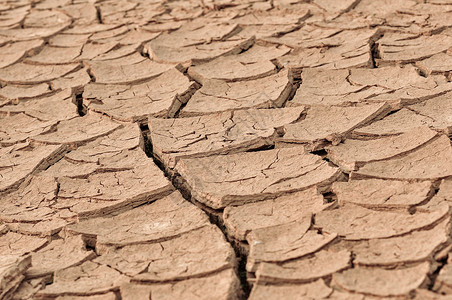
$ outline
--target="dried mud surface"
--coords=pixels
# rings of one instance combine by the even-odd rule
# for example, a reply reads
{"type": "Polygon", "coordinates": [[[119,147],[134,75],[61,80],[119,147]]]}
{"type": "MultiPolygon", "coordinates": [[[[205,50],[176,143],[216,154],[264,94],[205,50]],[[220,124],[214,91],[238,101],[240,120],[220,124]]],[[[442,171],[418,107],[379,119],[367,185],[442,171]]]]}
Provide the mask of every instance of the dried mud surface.
{"type": "Polygon", "coordinates": [[[189,0],[142,1],[138,0],[0,0],[0,299],[118,300],[165,299],[209,300],[276,299],[300,300],[317,299],[452,299],[452,144],[452,2],[448,0],[189,0]]]}

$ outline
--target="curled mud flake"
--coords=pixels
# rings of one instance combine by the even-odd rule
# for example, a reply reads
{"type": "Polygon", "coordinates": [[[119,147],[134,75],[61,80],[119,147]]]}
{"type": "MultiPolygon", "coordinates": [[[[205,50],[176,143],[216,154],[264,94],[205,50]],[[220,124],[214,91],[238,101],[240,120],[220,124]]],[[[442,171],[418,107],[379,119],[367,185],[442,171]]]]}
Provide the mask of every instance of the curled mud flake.
{"type": "Polygon", "coordinates": [[[367,69],[363,68],[359,69],[337,70],[315,69],[304,69],[301,75],[303,81],[292,101],[289,102],[290,105],[314,105],[318,104],[329,105],[345,105],[363,102],[376,102],[387,103],[394,109],[399,109],[403,106],[420,102],[427,99],[432,98],[452,90],[452,84],[439,77],[430,77],[426,78],[420,75],[414,66],[409,65],[403,67],[393,66],[374,69],[367,69]]]}
{"type": "Polygon", "coordinates": [[[37,84],[50,81],[56,79],[69,73],[73,71],[79,67],[79,64],[55,65],[34,65],[20,62],[2,69],[0,69],[0,80],[8,83],[17,84],[37,84]]]}
{"type": "Polygon", "coordinates": [[[0,148],[0,178],[3,178],[0,182],[0,193],[9,192],[11,191],[24,181],[26,177],[35,172],[46,168],[54,162],[60,159],[64,155],[66,148],[60,145],[32,145],[28,143],[22,143],[7,147],[0,148]]]}
{"type": "Polygon", "coordinates": [[[372,268],[358,267],[333,274],[333,284],[341,288],[352,292],[383,297],[405,295],[421,286],[427,278],[427,275],[430,269],[430,264],[425,262],[416,266],[401,269],[389,270],[377,268],[372,268]]]}
{"type": "Polygon", "coordinates": [[[430,229],[418,231],[414,231],[409,234],[398,237],[378,239],[373,239],[360,242],[356,244],[351,244],[349,248],[355,255],[354,264],[364,266],[383,266],[406,265],[415,262],[427,261],[432,258],[435,253],[450,242],[449,233],[450,235],[450,217],[430,229]]]}
{"type": "Polygon", "coordinates": [[[419,127],[433,127],[434,121],[427,116],[423,116],[418,114],[411,110],[406,108],[402,108],[402,109],[396,112],[391,114],[380,120],[375,121],[369,125],[358,128],[353,131],[353,136],[358,137],[368,138],[389,136],[396,135],[409,132],[419,127]]]}
{"type": "Polygon", "coordinates": [[[327,157],[334,163],[339,166],[345,171],[348,172],[356,170],[369,162],[380,161],[407,154],[422,146],[437,136],[437,132],[432,130],[427,127],[419,127],[397,136],[383,137],[379,139],[369,140],[360,140],[348,139],[339,145],[326,147],[328,153],[327,157]]]}
{"type": "Polygon", "coordinates": [[[247,260],[247,271],[254,272],[258,269],[260,264],[267,262],[279,263],[293,259],[299,258],[314,253],[334,240],[338,236],[333,233],[319,233],[314,230],[308,230],[311,225],[311,215],[306,215],[302,220],[282,225],[253,230],[248,236],[247,234],[247,240],[250,247],[250,251],[247,260]]]}
{"type": "Polygon", "coordinates": [[[332,190],[336,195],[340,205],[344,205],[347,203],[351,203],[371,209],[408,209],[413,206],[418,205],[426,201],[431,197],[433,192],[432,187],[432,183],[428,181],[418,182],[397,181],[376,179],[363,180],[344,182],[337,182],[333,183],[332,190]]]}
{"type": "Polygon", "coordinates": [[[450,135],[452,134],[452,118],[449,112],[451,111],[452,107],[452,92],[445,94],[425,101],[409,107],[411,109],[415,112],[422,116],[425,116],[433,121],[432,126],[435,130],[438,130],[450,135]]]}
{"type": "Polygon", "coordinates": [[[87,261],[80,265],[56,271],[53,277],[53,282],[37,293],[35,297],[38,298],[55,298],[59,296],[88,296],[105,293],[118,290],[121,284],[129,282],[129,278],[115,270],[107,266],[98,264],[91,261],[87,261]],[[77,285],[73,283],[77,281],[77,285]]]}
{"type": "Polygon", "coordinates": [[[151,161],[146,165],[142,165],[131,169],[97,173],[93,173],[84,178],[72,178],[62,177],[58,179],[60,185],[58,202],[55,206],[62,207],[70,207],[70,211],[77,214],[79,218],[84,218],[100,216],[126,210],[154,200],[169,194],[173,189],[171,185],[158,168],[151,161]]]}
{"type": "Polygon", "coordinates": [[[120,293],[123,300],[131,300],[135,299],[139,296],[145,299],[152,298],[165,300],[178,299],[201,299],[205,300],[213,298],[221,300],[237,299],[240,294],[240,283],[233,269],[227,269],[211,275],[199,278],[194,278],[166,283],[158,283],[142,285],[136,284],[125,284],[120,286],[120,293]],[[200,290],[204,291],[200,294],[200,290]]]}
{"type": "Polygon", "coordinates": [[[95,258],[96,254],[90,250],[86,250],[85,244],[80,236],[74,236],[64,239],[52,240],[47,246],[32,254],[32,261],[33,265],[25,274],[27,278],[31,278],[40,277],[53,274],[57,271],[81,264],[85,261],[95,258]]]}
{"type": "Polygon", "coordinates": [[[214,226],[204,226],[199,229],[188,232],[168,240],[157,243],[150,243],[127,245],[118,249],[113,248],[105,249],[106,253],[95,259],[96,262],[108,265],[131,277],[133,282],[147,284],[160,282],[161,283],[207,276],[218,272],[225,269],[234,268],[236,264],[235,255],[231,247],[225,240],[221,232],[214,226]]]}
{"type": "Polygon", "coordinates": [[[0,297],[3,299],[8,299],[12,298],[16,290],[19,286],[22,281],[25,277],[24,274],[31,265],[31,256],[8,255],[0,256],[0,297]]]}
{"type": "Polygon", "coordinates": [[[30,236],[10,231],[0,235],[0,255],[23,255],[29,253],[38,249],[42,247],[48,243],[48,239],[35,236],[30,236]]]}
{"type": "Polygon", "coordinates": [[[351,178],[375,178],[401,180],[435,180],[444,178],[452,175],[452,147],[449,138],[441,134],[438,138],[434,139],[413,151],[400,157],[396,157],[388,160],[372,162],[367,164],[351,174],[351,178]]]}
{"type": "Polygon", "coordinates": [[[319,279],[311,283],[286,285],[278,285],[260,284],[259,281],[254,285],[250,295],[248,299],[252,300],[256,300],[268,298],[275,299],[279,299],[296,300],[305,298],[308,299],[328,299],[328,296],[333,292],[331,288],[327,286],[323,280],[319,279]]]}
{"type": "Polygon", "coordinates": [[[41,144],[60,144],[67,145],[71,148],[75,148],[80,145],[82,145],[95,139],[109,134],[121,127],[121,125],[105,117],[95,114],[90,114],[84,117],[79,117],[59,122],[55,129],[56,130],[33,137],[32,140],[41,144]]]}
{"type": "MultiPolygon", "coordinates": [[[[38,119],[28,115],[24,113],[19,113],[17,114],[0,116],[1,123],[0,124],[0,145],[4,147],[12,146],[12,145],[24,142],[29,138],[40,134],[45,133],[52,131],[54,127],[58,123],[55,121],[42,121],[38,119]]],[[[5,106],[1,109],[8,108],[8,106],[5,106]]]]}
{"type": "Polygon", "coordinates": [[[302,147],[294,147],[273,150],[213,156],[204,158],[182,159],[178,162],[175,169],[187,183],[192,194],[195,199],[215,209],[223,208],[229,205],[242,205],[247,203],[271,199],[292,192],[303,190],[316,185],[322,191],[328,190],[331,183],[340,177],[341,173],[337,168],[332,167],[315,155],[305,153],[302,147]]]}
{"type": "Polygon", "coordinates": [[[229,82],[249,80],[253,80],[271,75],[277,72],[276,67],[271,61],[276,58],[288,53],[291,49],[283,46],[279,47],[266,47],[255,45],[243,53],[235,55],[230,55],[221,57],[200,65],[193,66],[188,69],[188,75],[203,84],[208,80],[221,80],[229,82]]]}
{"type": "Polygon", "coordinates": [[[285,69],[276,74],[254,80],[235,82],[228,83],[224,81],[214,80],[206,80],[203,85],[190,99],[187,104],[180,112],[181,117],[221,112],[225,111],[252,108],[275,108],[283,106],[286,101],[290,96],[294,88],[288,69],[285,69]]]}
{"type": "Polygon", "coordinates": [[[183,25],[177,30],[170,33],[166,33],[161,35],[144,46],[144,51],[148,53],[151,58],[157,61],[168,63],[203,62],[227,54],[235,53],[240,53],[242,49],[247,49],[254,43],[254,37],[247,38],[234,37],[235,34],[240,31],[240,27],[236,24],[202,23],[202,21],[189,22],[183,25]]]}
{"type": "Polygon", "coordinates": [[[17,289],[16,289],[12,298],[14,300],[28,299],[32,299],[37,292],[43,288],[44,288],[45,284],[45,279],[47,278],[36,278],[34,279],[27,279],[23,280],[17,289]]]}
{"type": "Polygon", "coordinates": [[[312,257],[293,260],[282,264],[266,263],[262,263],[256,271],[256,277],[258,282],[265,283],[301,283],[310,282],[329,275],[336,272],[349,268],[351,256],[350,252],[345,250],[337,252],[322,250],[315,253],[312,257]]]}
{"type": "Polygon", "coordinates": [[[181,158],[187,158],[208,156],[218,154],[241,152],[270,146],[274,144],[274,139],[277,133],[275,129],[298,120],[303,112],[304,108],[280,108],[282,109],[257,110],[253,109],[234,112],[226,112],[196,117],[173,119],[167,119],[149,118],[150,137],[155,155],[164,163],[167,168],[173,168],[181,158]]]}
{"type": "Polygon", "coordinates": [[[415,36],[417,35],[406,36],[408,35],[395,32],[391,32],[385,33],[384,37],[378,41],[379,52],[381,58],[376,62],[380,65],[399,63],[409,63],[424,59],[445,51],[449,49],[452,42],[452,34],[450,30],[446,30],[439,34],[431,35],[429,36],[425,35],[415,36]]]}
{"type": "Polygon", "coordinates": [[[77,71],[72,72],[64,76],[54,80],[50,84],[52,90],[61,90],[70,89],[76,93],[79,93],[91,80],[91,79],[88,73],[87,68],[83,68],[77,71]]]}
{"type": "Polygon", "coordinates": [[[197,85],[186,77],[180,72],[173,68],[167,71],[155,78],[136,85],[107,85],[95,83],[88,84],[84,90],[83,97],[88,109],[108,115],[120,121],[137,122],[145,122],[148,116],[169,117],[173,117],[182,106],[194,92],[197,85]]]}
{"type": "Polygon", "coordinates": [[[320,212],[316,215],[315,222],[315,227],[320,228],[325,232],[335,232],[346,240],[362,240],[400,236],[414,231],[428,228],[444,218],[447,214],[448,210],[448,205],[441,205],[437,210],[417,212],[413,214],[401,211],[377,211],[350,204],[347,204],[336,209],[320,212]]]}
{"type": "Polygon", "coordinates": [[[10,66],[18,61],[28,53],[32,53],[43,45],[43,40],[39,39],[35,39],[33,40],[10,43],[0,46],[0,68],[4,68],[10,66]]]}
{"type": "Polygon", "coordinates": [[[296,49],[289,54],[277,59],[278,64],[298,72],[305,68],[340,69],[345,69],[355,67],[368,67],[372,65],[371,45],[381,34],[378,29],[354,30],[341,30],[336,28],[326,29],[311,25],[303,27],[297,31],[291,32],[281,37],[269,38],[264,39],[270,42],[287,45],[296,49]]]}
{"type": "Polygon", "coordinates": [[[331,206],[331,204],[325,204],[323,196],[318,193],[316,186],[303,191],[292,193],[278,197],[274,199],[251,203],[239,206],[228,206],[224,209],[223,218],[228,234],[239,240],[245,240],[247,235],[255,230],[260,229],[264,230],[268,227],[276,226],[291,223],[304,217],[321,211],[331,206]]]}
{"type": "Polygon", "coordinates": [[[420,68],[424,74],[429,75],[442,74],[446,74],[452,71],[452,53],[438,53],[424,60],[416,62],[416,66],[420,68]]]}
{"type": "Polygon", "coordinates": [[[132,244],[143,243],[158,242],[179,236],[183,233],[191,231],[209,224],[207,216],[198,208],[184,200],[178,191],[173,193],[150,204],[139,207],[117,215],[112,217],[89,219],[74,225],[67,226],[70,233],[82,234],[85,238],[90,239],[91,244],[101,248],[105,246],[123,246],[132,244]]]}
{"type": "Polygon", "coordinates": [[[40,83],[42,84],[30,85],[7,85],[1,88],[0,89],[0,97],[5,100],[9,100],[15,103],[22,100],[32,100],[30,99],[41,97],[52,94],[53,92],[49,87],[48,83],[40,83]]]}
{"type": "MultiPolygon", "coordinates": [[[[148,59],[145,59],[141,61],[133,64],[126,64],[126,62],[119,64],[113,60],[109,61],[103,61],[89,62],[89,66],[93,75],[96,79],[96,83],[107,84],[130,84],[142,82],[153,78],[174,67],[174,65],[157,63],[148,59]]],[[[1,79],[1,72],[0,77],[1,79]]]]}
{"type": "MultiPolygon", "coordinates": [[[[49,96],[47,96],[34,100],[22,101],[17,104],[0,107],[0,113],[11,114],[9,115],[24,114],[29,117],[35,118],[36,121],[40,120],[42,125],[50,122],[54,122],[72,119],[78,117],[77,109],[72,100],[72,94],[70,88],[49,96]]],[[[24,124],[21,130],[26,130],[30,127],[26,124],[24,124]]]]}
{"type": "Polygon", "coordinates": [[[224,40],[212,41],[212,43],[187,45],[181,47],[177,47],[174,45],[174,41],[170,34],[163,34],[145,45],[144,49],[153,60],[164,63],[173,63],[198,64],[209,61],[218,57],[233,54],[237,54],[247,49],[253,45],[255,39],[254,36],[249,38],[232,38],[224,40]],[[170,41],[169,45],[166,40],[170,41]]]}
{"type": "Polygon", "coordinates": [[[285,132],[284,136],[277,140],[281,143],[290,143],[303,144],[308,150],[313,151],[323,149],[329,143],[335,145],[340,143],[347,135],[350,132],[357,127],[361,126],[385,115],[389,112],[389,107],[385,104],[365,104],[360,106],[348,107],[327,106],[319,105],[313,106],[307,111],[306,118],[297,123],[289,124],[284,126],[285,132]],[[330,120],[327,122],[324,120],[330,120]]]}

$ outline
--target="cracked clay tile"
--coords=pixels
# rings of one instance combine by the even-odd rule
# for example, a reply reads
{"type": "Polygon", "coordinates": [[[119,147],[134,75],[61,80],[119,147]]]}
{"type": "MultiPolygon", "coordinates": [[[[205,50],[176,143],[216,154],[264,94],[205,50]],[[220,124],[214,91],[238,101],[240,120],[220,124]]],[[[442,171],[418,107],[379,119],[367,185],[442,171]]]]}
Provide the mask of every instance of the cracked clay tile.
{"type": "Polygon", "coordinates": [[[364,240],[346,247],[355,254],[354,264],[361,266],[386,266],[390,267],[396,265],[408,265],[414,262],[427,261],[439,250],[450,242],[450,218],[447,218],[434,227],[419,231],[414,231],[408,234],[397,237],[377,239],[364,240]]]}
{"type": "Polygon", "coordinates": [[[283,285],[271,285],[261,284],[258,282],[254,284],[251,292],[248,299],[250,300],[273,299],[297,300],[310,299],[326,299],[334,291],[329,287],[328,287],[322,279],[321,279],[308,283],[303,284],[283,285]]]}
{"type": "Polygon", "coordinates": [[[2,69],[0,69],[0,80],[8,83],[19,84],[36,84],[53,80],[65,75],[73,71],[79,67],[79,64],[55,65],[34,65],[20,62],[2,69]]]}
{"type": "Polygon", "coordinates": [[[383,297],[386,296],[396,296],[408,294],[410,292],[421,286],[424,282],[430,269],[430,265],[427,261],[418,265],[402,269],[389,270],[377,268],[356,267],[356,268],[346,270],[340,273],[333,274],[333,283],[334,285],[351,292],[360,293],[367,295],[371,295],[383,297]]]}
{"type": "Polygon", "coordinates": [[[217,58],[209,62],[203,64],[190,67],[187,72],[189,76],[190,76],[200,83],[205,83],[208,79],[221,80],[229,82],[249,80],[253,80],[275,74],[277,71],[276,66],[270,61],[276,58],[288,53],[290,48],[283,46],[277,47],[273,46],[267,47],[255,45],[246,51],[236,55],[230,55],[217,58]]]}
{"type": "Polygon", "coordinates": [[[241,241],[245,240],[247,235],[257,229],[265,229],[269,227],[291,223],[304,217],[309,216],[325,209],[331,206],[331,204],[325,204],[323,196],[319,194],[316,187],[312,187],[303,191],[292,193],[278,197],[274,199],[268,200],[237,206],[228,206],[224,209],[223,216],[223,220],[227,230],[228,234],[241,241]]]}
{"type": "Polygon", "coordinates": [[[58,160],[63,156],[66,149],[63,145],[32,145],[28,143],[22,143],[7,147],[0,148],[0,178],[2,179],[0,182],[0,193],[8,192],[16,187],[28,176],[37,170],[45,169],[54,162],[58,160]]]}
{"type": "Polygon", "coordinates": [[[120,286],[120,293],[123,300],[134,300],[140,297],[143,299],[150,299],[148,298],[163,300],[183,299],[204,300],[216,299],[221,300],[225,300],[238,299],[240,292],[240,283],[233,269],[227,269],[209,276],[159,284],[144,285],[132,284],[124,284],[120,286]]]}
{"type": "Polygon", "coordinates": [[[172,68],[157,77],[142,83],[135,85],[106,85],[95,83],[91,83],[85,86],[83,96],[88,109],[108,115],[115,119],[122,121],[142,121],[146,120],[148,116],[158,116],[173,117],[182,105],[187,101],[189,97],[195,90],[196,84],[174,68],[172,68]]]}
{"type": "Polygon", "coordinates": [[[327,106],[319,105],[312,106],[307,112],[306,118],[297,123],[284,125],[285,133],[283,137],[278,138],[278,142],[285,143],[290,143],[303,144],[308,149],[312,151],[321,149],[329,143],[336,145],[340,143],[346,136],[350,132],[357,127],[364,125],[374,120],[379,118],[389,112],[389,106],[383,102],[379,104],[363,104],[358,106],[348,107],[327,106]],[[330,122],[323,122],[328,119],[330,122]]]}
{"type": "MultiPolygon", "coordinates": [[[[151,79],[173,68],[174,66],[170,64],[163,64],[147,59],[145,59],[137,63],[131,64],[121,64],[117,63],[113,60],[107,61],[94,61],[88,62],[91,71],[96,83],[107,84],[130,84],[139,83],[146,80],[151,79]]],[[[1,78],[1,72],[0,74],[0,80],[1,78]]]]}
{"type": "Polygon", "coordinates": [[[448,205],[441,205],[438,209],[427,211],[418,211],[411,215],[408,211],[379,211],[367,209],[353,204],[347,204],[336,209],[322,211],[316,214],[314,228],[319,228],[325,232],[336,233],[345,240],[362,240],[393,237],[400,236],[418,230],[427,228],[445,218],[448,213],[448,205]]]}
{"type": "Polygon", "coordinates": [[[183,159],[179,160],[175,169],[187,183],[193,197],[198,201],[216,210],[231,205],[244,204],[274,198],[292,192],[303,190],[316,185],[320,191],[328,190],[330,184],[341,176],[341,172],[337,169],[330,166],[318,156],[306,153],[303,147],[294,147],[272,150],[212,156],[203,158],[183,159]]]}
{"type": "Polygon", "coordinates": [[[209,224],[208,218],[202,210],[184,200],[178,191],[171,194],[156,201],[150,204],[136,208],[112,217],[105,218],[89,219],[67,227],[68,232],[82,235],[97,247],[112,246],[123,246],[132,244],[156,242],[162,241],[196,229],[209,224]]]}
{"type": "Polygon", "coordinates": [[[334,233],[320,233],[315,230],[310,230],[312,215],[305,215],[300,220],[293,222],[254,230],[247,236],[247,240],[250,247],[249,255],[247,257],[247,271],[252,272],[256,271],[261,263],[280,263],[305,256],[316,252],[334,240],[338,235],[334,233]]]}
{"type": "Polygon", "coordinates": [[[351,173],[351,178],[355,179],[360,178],[375,178],[401,180],[435,180],[444,178],[452,175],[452,148],[451,143],[448,137],[443,134],[420,147],[400,157],[396,157],[382,161],[371,162],[365,165],[358,170],[351,173]]]}
{"type": "Polygon", "coordinates": [[[115,122],[103,116],[93,113],[85,116],[62,121],[57,124],[55,130],[50,132],[33,137],[32,140],[38,143],[51,145],[54,144],[62,144],[67,145],[71,148],[75,148],[80,145],[82,145],[95,139],[109,134],[110,133],[121,127],[121,124],[115,122]]]}
{"type": "Polygon", "coordinates": [[[129,278],[123,275],[117,271],[105,265],[98,264],[91,261],[87,261],[80,265],[56,271],[53,277],[53,282],[38,292],[35,296],[38,299],[51,299],[60,296],[87,296],[105,293],[118,290],[120,285],[129,281],[129,278]],[[77,281],[77,285],[73,283],[77,281]]]}
{"type": "Polygon", "coordinates": [[[227,83],[223,81],[211,80],[205,81],[203,85],[190,99],[185,107],[181,110],[180,115],[182,117],[212,113],[249,108],[272,108],[281,107],[288,98],[294,89],[290,73],[286,68],[276,74],[254,80],[227,83]]]}
{"type": "Polygon", "coordinates": [[[32,254],[32,267],[28,269],[25,275],[29,278],[41,277],[46,275],[50,275],[57,271],[81,264],[85,261],[90,260],[96,257],[96,254],[91,250],[87,250],[85,244],[80,236],[71,236],[64,239],[53,240],[47,245],[41,249],[33,253],[32,254]]]}
{"type": "Polygon", "coordinates": [[[366,179],[362,180],[354,180],[347,182],[334,182],[332,186],[332,190],[336,195],[340,205],[350,203],[362,206],[371,209],[395,209],[408,208],[422,203],[432,196],[434,190],[431,182],[427,181],[419,182],[395,181],[390,180],[372,179],[366,179]]]}
{"type": "Polygon", "coordinates": [[[24,274],[31,265],[31,256],[5,255],[0,257],[0,299],[10,299],[24,278],[24,274]]]}
{"type": "Polygon", "coordinates": [[[326,146],[327,156],[333,163],[337,165],[346,172],[354,171],[366,164],[372,162],[385,160],[408,153],[414,151],[428,142],[437,136],[437,132],[432,130],[427,127],[418,127],[396,136],[382,137],[378,139],[368,140],[364,140],[346,139],[343,143],[333,146],[326,146]]]}
{"type": "Polygon", "coordinates": [[[172,169],[181,158],[188,158],[208,156],[217,154],[241,152],[272,145],[276,134],[276,128],[294,122],[299,119],[305,108],[294,108],[266,109],[261,110],[251,109],[192,117],[175,119],[169,119],[149,118],[150,137],[156,157],[162,161],[166,167],[172,169]]]}
{"type": "Polygon", "coordinates": [[[132,278],[132,282],[145,284],[171,282],[178,280],[184,280],[197,277],[202,277],[210,275],[226,269],[234,268],[236,264],[235,258],[235,254],[231,246],[226,241],[220,230],[211,224],[171,239],[157,243],[151,243],[128,245],[116,249],[112,248],[108,249],[93,261],[108,265],[132,278]]]}
{"type": "Polygon", "coordinates": [[[256,272],[256,277],[258,282],[267,283],[303,283],[312,281],[329,275],[336,272],[349,268],[350,264],[351,255],[350,251],[344,250],[337,252],[322,250],[317,252],[311,257],[292,260],[281,264],[269,263],[261,263],[256,272]]]}

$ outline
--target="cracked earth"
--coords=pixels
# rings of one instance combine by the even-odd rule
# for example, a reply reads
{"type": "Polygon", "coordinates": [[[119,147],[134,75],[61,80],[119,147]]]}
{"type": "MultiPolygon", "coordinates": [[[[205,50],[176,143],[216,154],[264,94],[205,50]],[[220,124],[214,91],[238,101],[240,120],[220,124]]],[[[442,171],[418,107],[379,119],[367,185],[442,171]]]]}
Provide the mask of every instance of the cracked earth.
{"type": "Polygon", "coordinates": [[[310,299],[395,299],[452,300],[452,237],[451,232],[452,178],[452,4],[451,0],[189,0],[5,0],[0,2],[0,299],[118,300],[163,299],[211,300],[310,299]]]}

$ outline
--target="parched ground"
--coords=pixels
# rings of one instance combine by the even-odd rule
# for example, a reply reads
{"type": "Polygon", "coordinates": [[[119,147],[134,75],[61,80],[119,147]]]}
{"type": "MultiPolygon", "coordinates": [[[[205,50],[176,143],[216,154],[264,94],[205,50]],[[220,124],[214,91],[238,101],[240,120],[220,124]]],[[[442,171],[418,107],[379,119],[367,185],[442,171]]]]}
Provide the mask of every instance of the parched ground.
{"type": "Polygon", "coordinates": [[[446,0],[163,0],[5,0],[0,2],[0,299],[118,300],[165,299],[255,299],[400,299],[435,300],[452,299],[452,241],[451,237],[452,165],[452,1],[446,0]]]}

